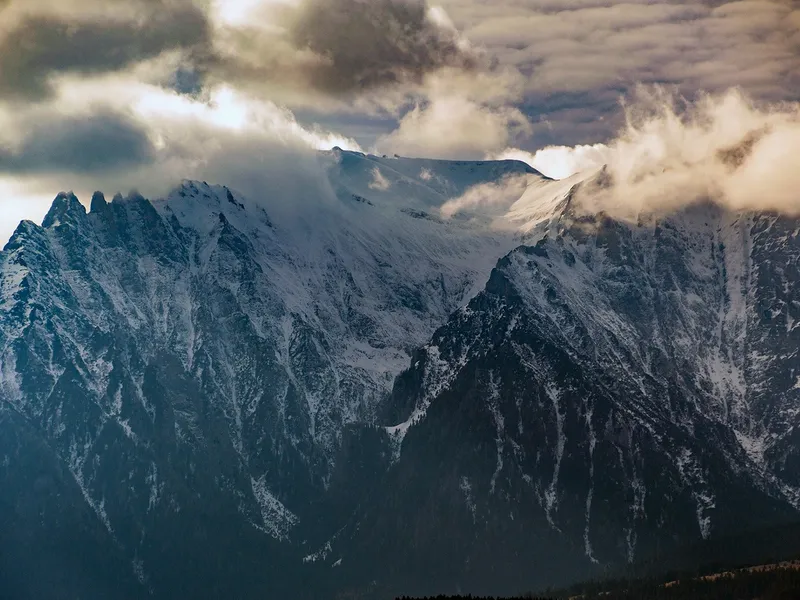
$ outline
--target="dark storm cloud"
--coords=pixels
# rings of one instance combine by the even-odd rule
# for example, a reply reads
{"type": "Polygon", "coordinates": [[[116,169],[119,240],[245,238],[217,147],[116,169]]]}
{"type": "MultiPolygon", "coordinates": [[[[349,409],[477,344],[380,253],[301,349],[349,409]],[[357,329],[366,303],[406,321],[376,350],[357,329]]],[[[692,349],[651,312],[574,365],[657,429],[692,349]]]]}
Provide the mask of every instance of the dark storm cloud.
{"type": "Polygon", "coordinates": [[[247,23],[213,22],[214,14],[208,2],[182,0],[66,0],[60,4],[50,0],[11,0],[8,11],[0,12],[0,99],[42,99],[52,94],[51,80],[54,75],[69,73],[90,75],[121,71],[172,50],[184,50],[183,66],[164,84],[193,95],[210,83],[228,82],[278,99],[331,96],[339,97],[390,86],[420,83],[425,75],[447,66],[467,70],[477,66],[479,56],[467,47],[456,30],[445,21],[433,17],[427,0],[301,0],[295,4],[264,4],[247,23]]]}
{"type": "Polygon", "coordinates": [[[427,3],[421,0],[305,0],[298,8],[289,33],[296,48],[309,50],[324,59],[311,75],[311,79],[318,88],[328,91],[340,92],[408,81],[420,81],[425,74],[445,66],[474,67],[474,58],[459,47],[456,32],[432,21],[429,17],[427,3]]]}
{"type": "Polygon", "coordinates": [[[302,0],[296,4],[275,9],[266,17],[275,27],[267,29],[260,27],[230,28],[224,31],[207,68],[210,73],[222,79],[275,91],[277,86],[337,97],[402,84],[418,84],[429,74],[445,67],[469,70],[478,67],[479,55],[468,48],[454,28],[432,16],[426,0],[302,0]]]}
{"type": "Polygon", "coordinates": [[[25,125],[26,137],[20,142],[5,148],[0,141],[0,174],[25,174],[63,172],[88,174],[147,164],[153,160],[155,151],[144,128],[130,118],[101,108],[101,110],[84,117],[61,118],[57,116],[25,125]]]}
{"type": "Polygon", "coordinates": [[[1,30],[0,37],[0,99],[41,99],[52,94],[50,79],[53,75],[66,73],[95,74],[119,71],[137,63],[160,55],[165,51],[207,46],[210,42],[210,27],[204,12],[190,2],[173,2],[154,0],[132,0],[125,2],[113,1],[106,6],[112,10],[115,4],[131,10],[118,12],[108,11],[97,13],[81,10],[81,3],[75,3],[75,11],[56,14],[38,13],[26,14],[1,30]]]}

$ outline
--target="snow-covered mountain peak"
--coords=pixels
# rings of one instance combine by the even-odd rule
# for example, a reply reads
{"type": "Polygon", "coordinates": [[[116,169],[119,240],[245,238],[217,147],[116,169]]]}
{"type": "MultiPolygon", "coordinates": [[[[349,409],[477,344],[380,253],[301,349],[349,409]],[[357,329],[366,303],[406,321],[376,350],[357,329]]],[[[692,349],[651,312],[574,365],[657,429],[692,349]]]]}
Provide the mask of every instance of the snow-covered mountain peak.
{"type": "Polygon", "coordinates": [[[264,207],[250,200],[246,199],[240,194],[225,186],[219,185],[212,185],[206,182],[185,180],[162,200],[155,201],[154,205],[160,213],[170,219],[174,216],[182,227],[194,230],[204,235],[211,233],[221,222],[220,215],[224,215],[225,220],[241,231],[251,232],[272,228],[272,222],[264,207]]]}
{"type": "Polygon", "coordinates": [[[105,197],[103,193],[97,190],[92,196],[90,207],[90,213],[96,213],[105,210],[108,205],[105,197]]]}
{"type": "Polygon", "coordinates": [[[86,209],[72,192],[62,192],[57,195],[43,221],[43,227],[48,228],[53,227],[65,222],[84,216],[86,213],[86,209]]]}
{"type": "Polygon", "coordinates": [[[423,159],[369,155],[350,151],[340,151],[330,154],[335,159],[329,168],[330,178],[334,185],[339,182],[345,185],[352,191],[381,202],[415,208],[437,213],[444,203],[463,194],[473,187],[482,184],[497,183],[508,177],[519,175],[530,175],[531,179],[550,180],[524,162],[512,160],[496,161],[467,161],[423,159]]]}
{"type": "MultiPolygon", "coordinates": [[[[496,261],[519,242],[514,232],[493,230],[468,219],[443,219],[438,212],[444,202],[476,183],[498,183],[509,173],[534,174],[521,163],[476,163],[382,158],[343,152],[319,155],[316,188],[262,186],[247,197],[232,188],[187,180],[164,198],[151,202],[136,194],[118,195],[109,203],[101,193],[93,196],[89,214],[73,194],[58,195],[43,228],[24,224],[1,257],[3,305],[27,308],[8,314],[3,326],[5,379],[16,400],[24,395],[13,391],[42,380],[54,386],[61,371],[75,364],[77,386],[100,415],[117,414],[107,405],[118,395],[153,416],[153,406],[142,398],[141,368],[170,363],[178,374],[169,381],[191,381],[220,410],[237,453],[247,454],[247,427],[263,429],[268,422],[270,439],[314,485],[329,476],[343,426],[355,422],[374,422],[397,374],[407,367],[413,349],[424,344],[434,330],[481,289],[496,261]],[[33,336],[43,370],[27,383],[14,369],[15,353],[27,344],[25,336],[33,336]],[[29,329],[35,306],[48,307],[49,329],[29,329]],[[28,277],[35,278],[29,293],[20,294],[28,277]]],[[[264,480],[264,471],[254,467],[247,480],[262,481],[258,497],[293,503],[291,494],[279,492],[279,471],[264,480]]],[[[42,411],[49,391],[37,388],[35,404],[42,411]]],[[[132,440],[146,426],[130,422],[132,440]]]]}

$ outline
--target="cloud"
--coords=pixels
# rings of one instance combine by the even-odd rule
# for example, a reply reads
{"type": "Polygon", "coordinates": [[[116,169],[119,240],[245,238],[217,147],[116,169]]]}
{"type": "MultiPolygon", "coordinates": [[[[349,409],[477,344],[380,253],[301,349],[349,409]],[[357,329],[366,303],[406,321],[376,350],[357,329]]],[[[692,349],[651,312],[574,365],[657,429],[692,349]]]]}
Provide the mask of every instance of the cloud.
{"type": "Polygon", "coordinates": [[[44,119],[24,119],[24,123],[17,123],[17,127],[23,126],[24,136],[15,147],[7,142],[9,149],[0,149],[0,174],[63,173],[97,174],[102,171],[117,170],[151,162],[155,156],[155,151],[144,125],[125,115],[103,107],[80,116],[46,115],[44,119]]]}
{"type": "Polygon", "coordinates": [[[590,182],[583,186],[579,199],[584,208],[589,212],[604,211],[617,217],[635,220],[642,214],[667,212],[696,202],[712,201],[734,210],[777,211],[796,215],[800,213],[800,172],[796,167],[796,159],[800,152],[800,104],[765,105],[754,101],[738,89],[717,95],[709,95],[690,103],[661,89],[641,90],[637,101],[627,106],[627,125],[604,152],[607,162],[602,184],[590,182]]]}
{"type": "Polygon", "coordinates": [[[112,0],[102,9],[92,2],[68,2],[57,10],[45,3],[35,1],[19,10],[11,10],[22,2],[14,0],[12,6],[0,15],[0,98],[18,100],[39,99],[53,95],[53,77],[73,73],[88,75],[119,71],[167,52],[207,46],[210,42],[210,29],[205,13],[189,0],[112,0]]]}
{"type": "Polygon", "coordinates": [[[738,85],[754,98],[765,101],[800,100],[800,7],[792,0],[741,0],[737,1],[651,0],[531,0],[486,4],[471,0],[440,0],[450,16],[472,43],[483,47],[502,64],[523,72],[527,82],[523,109],[537,126],[536,143],[541,145],[590,144],[605,141],[618,129],[621,111],[616,99],[632,92],[638,83],[679,86],[681,94],[695,98],[704,93],[721,93],[738,85]]]}
{"type": "Polygon", "coordinates": [[[124,80],[94,85],[85,82],[65,85],[71,92],[59,91],[60,104],[57,110],[47,104],[18,109],[13,115],[0,111],[0,146],[7,149],[0,151],[0,189],[12,190],[0,200],[0,231],[9,235],[20,213],[19,206],[27,202],[32,208],[29,217],[41,218],[43,204],[25,199],[47,197],[51,198],[60,190],[73,190],[84,200],[99,188],[108,194],[135,189],[150,198],[163,197],[185,178],[227,184],[255,200],[271,197],[274,211],[291,208],[281,206],[281,198],[300,198],[316,189],[320,198],[329,197],[318,151],[336,146],[358,150],[356,142],[332,132],[300,125],[288,110],[226,88],[215,90],[207,102],[149,85],[124,80]]]}
{"type": "Polygon", "coordinates": [[[412,88],[423,84],[426,76],[445,68],[473,71],[481,65],[480,53],[472,49],[441,10],[430,7],[426,0],[298,0],[291,2],[269,2],[251,11],[249,24],[238,17],[234,22],[219,23],[215,47],[203,68],[212,80],[229,82],[279,98],[295,105],[321,100],[339,100],[372,94],[390,96],[390,90],[400,91],[400,96],[389,103],[397,105],[412,88]]]}
{"type": "Polygon", "coordinates": [[[562,146],[549,146],[532,153],[517,149],[507,149],[500,153],[489,157],[493,160],[519,160],[526,163],[543,174],[554,179],[564,179],[580,172],[601,167],[608,161],[608,147],[602,143],[592,145],[579,145],[574,147],[562,146]]]}
{"type": "Polygon", "coordinates": [[[453,26],[438,12],[433,12],[424,0],[303,0],[289,20],[289,36],[296,48],[309,50],[323,59],[310,74],[313,84],[323,90],[336,93],[406,82],[421,82],[424,75],[445,67],[473,67],[476,60],[453,26]]]}
{"type": "MultiPolygon", "coordinates": [[[[153,196],[187,176],[238,185],[237,177],[257,191],[257,182],[286,156],[313,157],[317,147],[362,145],[388,153],[462,159],[514,155],[555,178],[606,161],[618,182],[614,189],[640,193],[641,202],[659,204],[658,186],[672,186],[686,197],[712,194],[735,206],[742,192],[757,194],[754,172],[777,182],[793,177],[791,167],[776,173],[771,165],[785,164],[775,144],[793,144],[793,109],[776,106],[779,101],[800,100],[800,10],[794,0],[511,0],[504,2],[437,0],[438,8],[423,0],[0,0],[0,166],[36,194],[42,190],[138,187],[153,196]],[[658,100],[625,108],[619,104],[640,82],[674,87],[686,103],[658,100]],[[740,121],[732,139],[702,129],[719,113],[740,121]],[[701,144],[705,159],[693,155],[675,131],[701,144]],[[665,172],[647,173],[639,163],[646,157],[665,172]],[[732,85],[742,88],[739,100],[722,102],[732,85]],[[742,125],[747,115],[759,115],[753,128],[742,125]],[[695,177],[679,176],[678,163],[695,177]],[[655,152],[659,139],[668,150],[655,152]]],[[[776,185],[774,199],[789,184],[776,185]]]]}
{"type": "MultiPolygon", "coordinates": [[[[225,84],[299,111],[317,111],[318,119],[336,123],[339,114],[359,114],[372,123],[368,143],[389,132],[410,110],[413,114],[394,137],[413,149],[418,146],[406,142],[420,111],[443,101],[436,80],[446,78],[459,87],[449,94],[458,97],[466,88],[469,101],[484,114],[507,115],[518,109],[533,125],[536,136],[519,144],[524,151],[546,146],[593,144],[605,141],[622,124],[618,100],[640,83],[676,84],[688,98],[740,86],[757,100],[800,100],[800,10],[794,0],[518,0],[486,3],[475,0],[436,0],[440,7],[421,0],[9,0],[0,17],[0,99],[39,100],[53,94],[55,80],[70,74],[92,77],[137,70],[141,77],[198,97],[225,84]],[[501,74],[514,83],[493,85],[501,74]],[[502,103],[477,96],[504,95],[502,103]]],[[[475,155],[471,143],[469,152],[453,148],[457,155],[475,155]]]]}
{"type": "Polygon", "coordinates": [[[0,100],[26,101],[52,98],[57,79],[75,74],[87,77],[138,70],[140,76],[193,96],[225,84],[294,108],[323,107],[329,111],[394,112],[424,95],[425,79],[444,69],[467,72],[491,69],[491,59],[470,45],[440,8],[432,7],[424,0],[110,0],[12,0],[0,15],[0,100]]]}
{"type": "Polygon", "coordinates": [[[491,106],[472,101],[461,96],[446,95],[434,98],[426,105],[418,105],[403,117],[395,131],[378,139],[376,146],[379,151],[407,156],[422,156],[437,158],[477,159],[489,152],[500,150],[519,137],[531,134],[531,126],[524,114],[517,109],[509,106],[491,106]]]}
{"type": "Polygon", "coordinates": [[[443,217],[450,218],[463,211],[479,211],[487,215],[501,216],[522,196],[529,185],[538,180],[538,176],[525,174],[508,175],[496,183],[484,183],[470,187],[465,193],[458,197],[447,201],[440,210],[443,217]]]}

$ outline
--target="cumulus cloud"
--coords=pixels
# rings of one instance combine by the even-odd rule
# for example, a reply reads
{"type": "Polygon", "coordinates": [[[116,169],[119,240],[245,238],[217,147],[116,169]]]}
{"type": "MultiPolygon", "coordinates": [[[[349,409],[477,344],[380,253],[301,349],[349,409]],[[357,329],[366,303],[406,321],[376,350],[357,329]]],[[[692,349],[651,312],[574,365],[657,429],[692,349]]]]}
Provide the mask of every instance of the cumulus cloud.
{"type": "Polygon", "coordinates": [[[473,71],[478,68],[483,59],[458,32],[441,9],[432,8],[426,0],[294,0],[286,2],[265,2],[250,10],[251,21],[237,20],[218,23],[214,49],[202,66],[208,78],[229,82],[278,97],[294,105],[376,96],[372,102],[394,105],[403,101],[410,89],[423,84],[426,76],[445,68],[473,71]]]}
{"type": "Polygon", "coordinates": [[[314,85],[328,91],[339,92],[410,81],[420,83],[424,75],[446,66],[473,67],[476,59],[456,30],[443,16],[441,12],[433,12],[425,0],[304,0],[298,4],[289,22],[289,36],[296,48],[309,50],[323,59],[310,75],[314,85]]]}
{"type": "Polygon", "coordinates": [[[593,212],[601,210],[621,218],[635,219],[643,214],[669,211],[681,206],[703,201],[713,201],[734,210],[769,210],[800,215],[800,172],[795,165],[800,151],[800,104],[765,105],[754,101],[738,89],[719,95],[707,95],[692,104],[662,90],[641,91],[638,101],[627,107],[627,125],[604,152],[607,164],[602,176],[583,186],[579,198],[585,209],[593,212]]]}
{"type": "Polygon", "coordinates": [[[38,99],[52,94],[52,80],[65,73],[99,74],[130,69],[146,61],[177,53],[180,59],[171,79],[177,90],[195,92],[200,88],[228,84],[269,95],[271,99],[307,105],[325,98],[352,98],[373,90],[423,84],[424,77],[443,68],[474,70],[481,60],[440,9],[430,7],[426,0],[261,0],[241,9],[242,2],[211,2],[203,0],[73,0],[12,0],[0,16],[0,98],[38,99]],[[229,18],[239,4],[241,14],[235,19],[229,18]]]}
{"type": "Polygon", "coordinates": [[[448,95],[434,98],[425,105],[418,105],[402,118],[397,129],[391,133],[378,139],[377,144],[379,151],[409,156],[423,156],[434,158],[476,159],[482,157],[488,151],[496,151],[505,147],[516,138],[530,134],[531,126],[526,116],[516,108],[509,106],[492,106],[478,103],[463,97],[448,95]]]}

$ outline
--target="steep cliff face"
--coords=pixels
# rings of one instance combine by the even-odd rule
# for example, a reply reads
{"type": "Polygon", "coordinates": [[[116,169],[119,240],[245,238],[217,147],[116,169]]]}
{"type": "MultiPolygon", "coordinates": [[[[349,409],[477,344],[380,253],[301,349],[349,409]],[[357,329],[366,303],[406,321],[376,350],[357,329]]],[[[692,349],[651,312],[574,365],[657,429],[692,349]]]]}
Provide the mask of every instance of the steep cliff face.
{"type": "MultiPolygon", "coordinates": [[[[292,209],[302,198],[266,196],[255,203],[226,188],[188,181],[166,199],[152,203],[135,194],[108,202],[100,195],[93,197],[89,213],[72,194],[60,194],[41,226],[22,222],[0,257],[0,409],[12,436],[29,435],[53,467],[46,472],[83,500],[75,508],[92,511],[105,545],[115,546],[145,590],[191,589],[193,594],[213,595],[236,579],[252,590],[271,581],[262,557],[294,556],[299,545],[322,529],[316,505],[326,494],[345,425],[371,422],[412,352],[485,281],[495,259],[513,246],[512,235],[490,231],[467,220],[443,222],[436,211],[446,196],[474,184],[532,170],[517,162],[476,164],[393,160],[336,152],[320,157],[320,172],[328,181],[325,197],[292,209]],[[201,570],[187,589],[183,580],[188,570],[201,570]]],[[[25,457],[21,446],[6,448],[2,459],[9,478],[25,457]]],[[[9,503],[18,493],[8,487],[9,503]]]]}
{"type": "Polygon", "coordinates": [[[567,195],[552,218],[538,224],[526,243],[499,261],[484,290],[449,320],[415,356],[410,369],[399,377],[394,392],[395,422],[386,430],[397,459],[373,500],[329,558],[353,569],[344,578],[356,578],[368,563],[381,589],[407,593],[467,590],[488,593],[512,593],[592,575],[609,566],[674,550],[700,539],[796,518],[798,501],[795,434],[800,388],[797,384],[800,305],[793,300],[800,254],[799,221],[771,215],[734,215],[713,206],[695,206],[666,217],[628,225],[603,216],[578,216],[567,195]]]}
{"type": "Polygon", "coordinates": [[[633,224],[575,211],[570,182],[550,182],[519,162],[454,162],[390,159],[337,151],[320,157],[320,180],[289,193],[265,189],[262,198],[246,198],[228,188],[187,181],[164,200],[94,196],[88,212],[72,194],[59,195],[41,227],[24,221],[0,255],[0,473],[1,487],[0,585],[31,597],[56,580],[67,597],[107,597],[108,586],[132,597],[235,597],[320,598],[348,589],[370,593],[454,591],[501,593],[572,579],[701,538],[796,517],[800,476],[795,428],[800,400],[798,269],[800,221],[770,215],[737,215],[706,205],[633,224]],[[529,189],[513,206],[481,206],[443,218],[440,207],[478,184],[502,185],[522,175],[529,189]]]}

